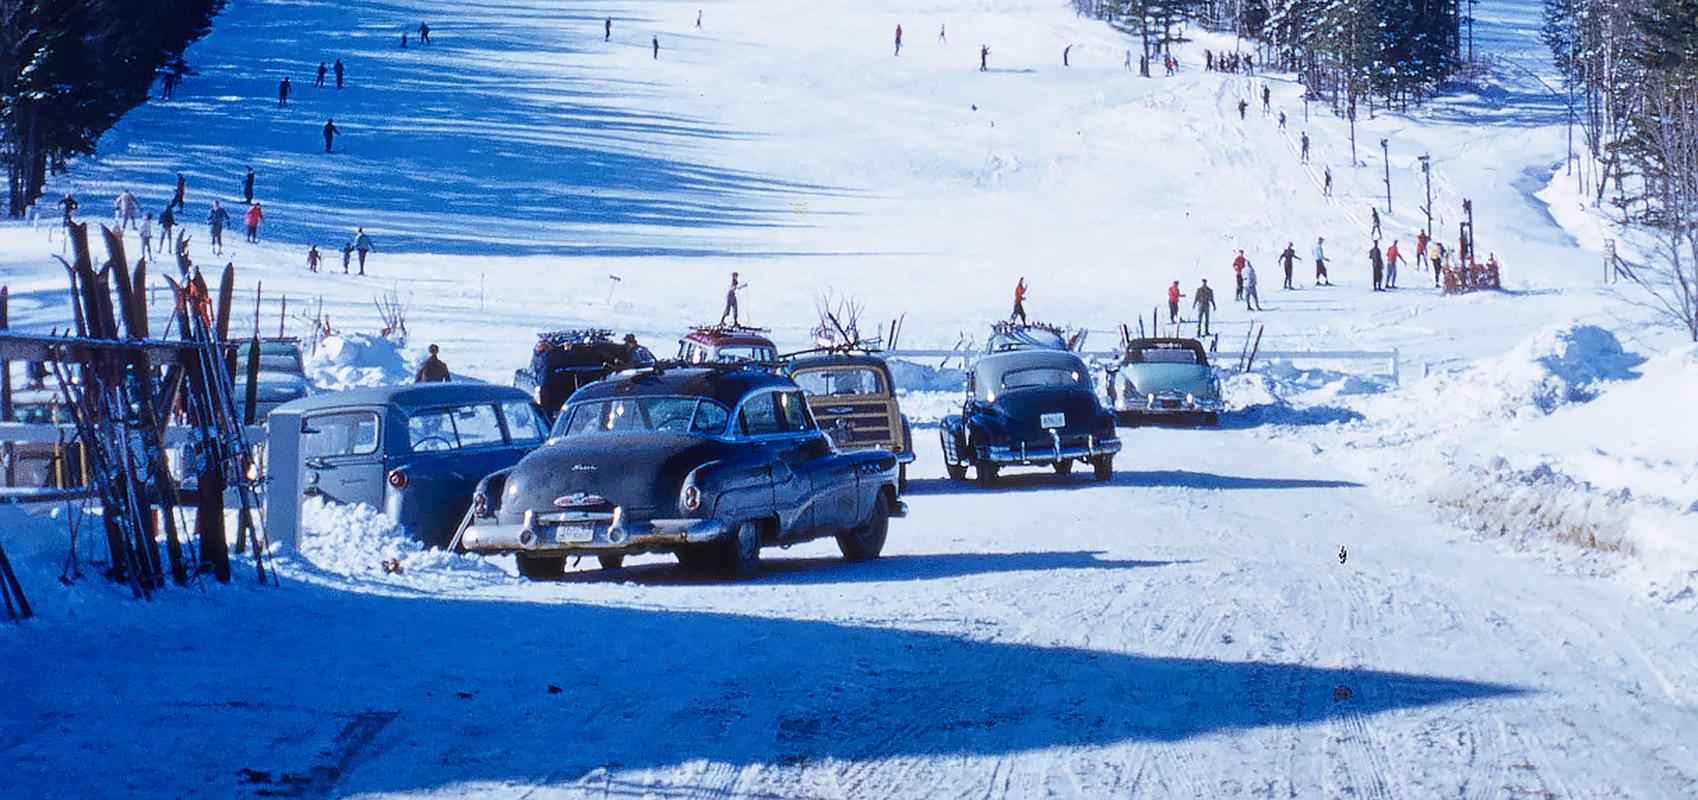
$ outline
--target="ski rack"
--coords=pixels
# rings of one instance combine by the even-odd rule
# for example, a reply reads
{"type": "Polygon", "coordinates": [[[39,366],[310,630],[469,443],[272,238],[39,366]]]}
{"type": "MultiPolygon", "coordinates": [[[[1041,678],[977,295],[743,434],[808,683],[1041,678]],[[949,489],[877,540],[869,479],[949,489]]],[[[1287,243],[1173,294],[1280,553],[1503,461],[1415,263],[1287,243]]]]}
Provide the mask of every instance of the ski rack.
{"type": "Polygon", "coordinates": [[[548,347],[555,347],[565,345],[600,343],[611,342],[614,333],[611,329],[563,329],[548,331],[540,331],[536,334],[540,343],[546,343],[548,347]]]}

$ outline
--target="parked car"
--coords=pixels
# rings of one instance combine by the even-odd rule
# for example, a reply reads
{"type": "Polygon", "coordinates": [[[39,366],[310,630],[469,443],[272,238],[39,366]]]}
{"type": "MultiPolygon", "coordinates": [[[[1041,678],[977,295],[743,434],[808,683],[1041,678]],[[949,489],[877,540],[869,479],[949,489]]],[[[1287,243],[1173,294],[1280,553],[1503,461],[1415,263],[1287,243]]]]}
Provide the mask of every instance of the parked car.
{"type": "Polygon", "coordinates": [[[694,328],[680,340],[677,361],[684,364],[705,364],[751,362],[762,364],[776,364],[779,359],[777,348],[767,336],[764,329],[736,326],[709,326],[694,328]]]}
{"type": "Polygon", "coordinates": [[[1198,340],[1182,338],[1138,338],[1129,340],[1119,366],[1110,372],[1110,392],[1119,422],[1125,425],[1149,424],[1167,422],[1218,424],[1222,404],[1219,381],[1209,363],[1206,350],[1198,340]]]}
{"type": "Polygon", "coordinates": [[[826,352],[792,359],[787,366],[786,372],[805,392],[809,408],[819,427],[830,435],[835,445],[842,450],[878,449],[894,453],[899,463],[898,490],[905,490],[907,465],[915,459],[909,422],[901,412],[890,370],[884,358],[868,353],[826,352]]]}
{"type": "Polygon", "coordinates": [[[479,479],[511,466],[546,439],[547,422],[533,401],[519,389],[477,383],[424,383],[336,392],[286,403],[274,410],[267,421],[268,523],[292,538],[297,531],[299,503],[310,496],[347,504],[362,503],[385,511],[426,545],[446,546],[466,512],[479,479]]]}
{"type": "Polygon", "coordinates": [[[897,491],[898,463],[895,454],[874,450],[843,452],[834,447],[811,416],[801,389],[790,379],[752,366],[628,371],[582,388],[561,412],[545,446],[529,454],[511,469],[493,473],[477,487],[470,522],[458,539],[459,546],[480,553],[516,553],[520,572],[532,578],[560,575],[569,556],[595,555],[605,569],[619,568],[627,554],[671,551],[686,567],[709,566],[731,576],[750,576],[758,570],[760,548],[834,536],[846,559],[876,559],[885,543],[889,519],[907,513],[897,491]]]}
{"type": "Polygon", "coordinates": [[[613,341],[611,331],[599,329],[586,330],[564,330],[540,332],[529,363],[525,369],[515,370],[514,385],[531,394],[551,420],[567,399],[580,387],[606,377],[619,369],[650,364],[654,359],[647,349],[613,341]]]}
{"type": "Polygon", "coordinates": [[[944,418],[940,435],[947,473],[951,479],[964,479],[970,466],[981,485],[993,485],[1003,467],[1021,465],[1050,465],[1058,475],[1069,474],[1075,462],[1089,462],[1098,481],[1112,478],[1114,455],[1121,449],[1112,412],[1099,403],[1085,363],[1074,353],[1052,350],[1014,350],[982,356],[971,366],[961,413],[944,418]]]}
{"type": "MultiPolygon", "coordinates": [[[[299,341],[294,338],[265,338],[259,340],[259,355],[256,385],[256,399],[255,422],[263,422],[269,413],[281,404],[307,396],[311,393],[312,387],[306,376],[299,341]]],[[[232,375],[237,404],[245,403],[249,355],[253,344],[250,340],[237,343],[236,370],[232,375]]]]}
{"type": "Polygon", "coordinates": [[[11,399],[14,421],[22,424],[63,426],[65,442],[43,440],[7,442],[0,449],[0,485],[21,488],[69,488],[83,485],[86,466],[81,459],[81,452],[75,441],[71,409],[65,405],[58,389],[36,388],[21,388],[13,391],[11,399]]]}

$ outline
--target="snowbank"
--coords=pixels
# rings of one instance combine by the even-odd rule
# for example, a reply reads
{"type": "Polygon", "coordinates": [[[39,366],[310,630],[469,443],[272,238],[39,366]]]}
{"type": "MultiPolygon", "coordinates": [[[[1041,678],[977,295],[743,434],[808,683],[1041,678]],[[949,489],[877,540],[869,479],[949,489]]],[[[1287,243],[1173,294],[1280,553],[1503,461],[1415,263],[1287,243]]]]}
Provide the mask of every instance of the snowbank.
{"type": "Polygon", "coordinates": [[[298,555],[311,568],[355,581],[375,581],[421,589],[455,588],[504,582],[518,573],[511,556],[487,558],[437,549],[425,549],[388,516],[366,505],[335,504],[312,498],[302,504],[302,532],[298,555]]]}
{"type": "Polygon", "coordinates": [[[306,360],[305,369],[310,381],[321,391],[334,391],[399,383],[411,379],[412,371],[407,368],[399,343],[379,336],[361,333],[328,336],[306,360]]]}

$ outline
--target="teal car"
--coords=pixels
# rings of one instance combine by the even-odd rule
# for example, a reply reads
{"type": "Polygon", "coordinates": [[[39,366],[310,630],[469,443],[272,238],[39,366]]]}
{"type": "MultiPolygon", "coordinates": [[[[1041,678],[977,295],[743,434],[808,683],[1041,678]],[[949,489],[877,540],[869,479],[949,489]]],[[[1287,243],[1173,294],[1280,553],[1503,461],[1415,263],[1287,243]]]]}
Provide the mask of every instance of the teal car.
{"type": "Polygon", "coordinates": [[[1222,403],[1219,383],[1203,346],[1198,340],[1181,338],[1137,338],[1128,341],[1120,364],[1110,370],[1110,394],[1120,425],[1174,424],[1218,424],[1222,403]]]}

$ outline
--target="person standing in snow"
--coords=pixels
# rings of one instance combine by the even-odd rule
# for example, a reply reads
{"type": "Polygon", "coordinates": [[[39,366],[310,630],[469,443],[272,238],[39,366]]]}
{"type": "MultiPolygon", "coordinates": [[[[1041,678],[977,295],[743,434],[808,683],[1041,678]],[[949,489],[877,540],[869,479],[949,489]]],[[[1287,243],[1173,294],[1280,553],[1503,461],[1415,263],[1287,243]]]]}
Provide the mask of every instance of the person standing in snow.
{"type": "Polygon", "coordinates": [[[1385,289],[1396,289],[1397,263],[1402,257],[1398,248],[1398,241],[1394,240],[1385,253],[1385,289]]]}
{"type": "Polygon", "coordinates": [[[172,204],[180,210],[186,211],[186,179],[182,172],[178,172],[172,204]]]}
{"type": "Polygon", "coordinates": [[[703,11],[700,9],[698,9],[698,14],[695,21],[695,29],[700,30],[702,26],[702,19],[703,11]]]}
{"type": "Polygon", "coordinates": [[[732,272],[730,283],[726,296],[724,309],[719,323],[724,326],[726,318],[730,317],[733,327],[740,325],[738,317],[739,310],[738,305],[737,292],[742,289],[747,288],[747,285],[739,282],[739,276],[738,272],[732,272]]]}
{"type": "Polygon", "coordinates": [[[902,29],[899,23],[895,28],[894,41],[894,55],[899,57],[902,44],[902,29]]]}
{"type": "Polygon", "coordinates": [[[134,227],[140,208],[137,198],[126,187],[117,198],[114,205],[119,228],[134,227]]]}
{"type": "Polygon", "coordinates": [[[215,253],[222,253],[222,235],[224,228],[230,221],[230,217],[219,201],[214,200],[207,219],[209,225],[210,243],[215,253]]]}
{"type": "Polygon", "coordinates": [[[415,375],[415,382],[419,383],[430,382],[451,382],[451,374],[445,363],[439,357],[439,347],[435,343],[428,346],[428,357],[421,365],[415,375]]]}
{"type": "Polygon", "coordinates": [[[1069,56],[1072,45],[1070,44],[1064,47],[1063,56],[1063,63],[1064,67],[1070,66],[1069,56]]]}
{"type": "Polygon", "coordinates": [[[1415,253],[1415,262],[1418,268],[1424,268],[1429,238],[1426,230],[1422,230],[1417,234],[1415,253]]]}
{"type": "Polygon", "coordinates": [[[1382,236],[1381,221],[1376,208],[1370,207],[1371,217],[1371,236],[1377,240],[1382,236]]]}
{"type": "Polygon", "coordinates": [[[258,243],[258,228],[264,218],[260,203],[255,202],[250,205],[245,215],[246,235],[248,243],[258,243]]]}
{"type": "Polygon", "coordinates": [[[1332,196],[1332,174],[1330,170],[1330,165],[1324,168],[1323,195],[1328,197],[1332,196]]]}
{"type": "Polygon", "coordinates": [[[289,78],[286,75],[280,82],[278,88],[278,104],[280,108],[286,108],[289,95],[292,89],[291,83],[289,78]]]}
{"type": "Polygon", "coordinates": [[[1284,111],[1278,112],[1278,130],[1286,130],[1286,115],[1284,111]]]}
{"type": "Polygon", "coordinates": [[[1024,299],[1027,293],[1027,287],[1022,276],[1018,281],[1014,291],[1014,297],[1013,310],[1009,319],[1012,323],[1017,317],[1022,324],[1026,324],[1028,320],[1023,304],[1024,299]]]}
{"type": "Polygon", "coordinates": [[[1261,94],[1263,107],[1264,115],[1268,114],[1271,110],[1271,91],[1268,85],[1264,83],[1261,94]]]}
{"type": "Polygon", "coordinates": [[[322,257],[315,244],[309,243],[309,249],[306,259],[309,272],[319,273],[322,262],[322,257]]]}
{"type": "Polygon", "coordinates": [[[330,153],[334,152],[332,148],[334,136],[339,133],[339,129],[334,125],[333,119],[328,119],[326,124],[322,130],[324,140],[325,152],[330,153]]]}
{"type": "Polygon", "coordinates": [[[1232,263],[1232,267],[1235,274],[1235,300],[1242,300],[1245,285],[1243,272],[1247,261],[1244,255],[1244,251],[1240,248],[1232,263]]]}
{"type": "Polygon", "coordinates": [[[1329,259],[1324,255],[1324,237],[1317,237],[1314,253],[1316,270],[1316,285],[1331,285],[1327,272],[1326,263],[1329,259]]]}
{"type": "Polygon", "coordinates": [[[1306,164],[1309,159],[1309,149],[1310,141],[1307,132],[1305,131],[1300,134],[1300,160],[1306,164]]]}
{"type": "Polygon", "coordinates": [[[1371,267],[1373,291],[1384,291],[1384,259],[1377,238],[1371,246],[1369,252],[1371,267]]]}
{"type": "Polygon", "coordinates": [[[940,28],[937,41],[942,44],[947,44],[946,29],[946,25],[940,23],[940,28]]]}
{"type": "Polygon", "coordinates": [[[421,46],[429,45],[430,41],[429,37],[430,29],[427,23],[421,23],[418,30],[419,36],[419,42],[421,46]]]}
{"type": "Polygon", "coordinates": [[[344,270],[344,275],[349,274],[351,258],[354,250],[353,240],[349,240],[344,243],[342,250],[342,259],[344,270]]]}
{"type": "Polygon", "coordinates": [[[168,204],[159,215],[161,234],[159,245],[159,249],[162,253],[168,251],[175,253],[174,241],[172,237],[172,230],[175,225],[175,217],[172,206],[168,204]]]}
{"type": "Polygon", "coordinates": [[[328,69],[326,63],[321,61],[316,72],[315,88],[322,88],[325,86],[326,76],[328,69]]]}
{"type": "Polygon", "coordinates": [[[1124,67],[1125,71],[1130,72],[1132,71],[1132,54],[1129,48],[1125,52],[1125,58],[1124,67]]]}
{"type": "Polygon", "coordinates": [[[142,250],[144,257],[151,253],[151,242],[153,234],[153,222],[154,216],[152,212],[146,212],[145,216],[140,226],[139,233],[142,245],[142,250]]]}
{"type": "Polygon", "coordinates": [[[1244,278],[1244,298],[1247,310],[1261,311],[1257,286],[1257,277],[1253,265],[1247,261],[1245,265],[1244,278]]]}
{"type": "Polygon", "coordinates": [[[989,50],[988,45],[981,45],[981,49],[980,53],[981,61],[979,69],[980,72],[988,72],[988,67],[987,62],[989,50]]]}
{"type": "Polygon", "coordinates": [[[1180,321],[1179,314],[1179,304],[1180,298],[1184,296],[1180,289],[1179,283],[1176,279],[1170,286],[1167,291],[1168,306],[1170,311],[1170,323],[1176,324],[1180,321]]]}
{"type": "Polygon", "coordinates": [[[604,42],[610,42],[611,36],[611,28],[612,22],[611,17],[606,17],[604,24],[604,42]]]}
{"type": "Polygon", "coordinates": [[[333,70],[336,80],[336,89],[342,89],[344,84],[345,68],[343,63],[340,59],[336,59],[333,66],[333,70]]]}
{"type": "Polygon", "coordinates": [[[64,196],[56,204],[62,208],[62,221],[67,228],[73,224],[73,216],[75,212],[80,205],[71,192],[66,192],[64,196]]]}
{"type": "Polygon", "coordinates": [[[1283,267],[1284,277],[1283,289],[1290,290],[1294,288],[1292,284],[1296,255],[1293,243],[1288,241],[1287,246],[1279,257],[1283,267]]]}
{"type": "Polygon", "coordinates": [[[1434,287],[1439,288],[1442,284],[1445,255],[1445,249],[1440,242],[1435,239],[1429,243],[1429,253],[1434,279],[1434,287]]]}
{"type": "Polygon", "coordinates": [[[362,227],[356,229],[356,235],[352,243],[353,248],[358,254],[359,275],[363,277],[368,253],[375,250],[375,246],[371,238],[364,231],[362,227]]]}
{"type": "Polygon", "coordinates": [[[654,36],[651,41],[652,45],[652,56],[653,60],[658,60],[658,53],[659,49],[658,36],[654,36]]]}
{"type": "Polygon", "coordinates": [[[1246,113],[1248,105],[1247,101],[1241,99],[1237,105],[1238,112],[1240,115],[1241,122],[1246,119],[1246,113]]]}
{"type": "Polygon", "coordinates": [[[255,183],[255,173],[251,165],[247,167],[243,182],[244,202],[253,203],[255,183]]]}
{"type": "Polygon", "coordinates": [[[1204,336],[1210,334],[1210,316],[1216,305],[1212,289],[1208,285],[1206,279],[1202,279],[1201,284],[1195,292],[1193,305],[1198,310],[1197,329],[1197,336],[1204,336]]]}

